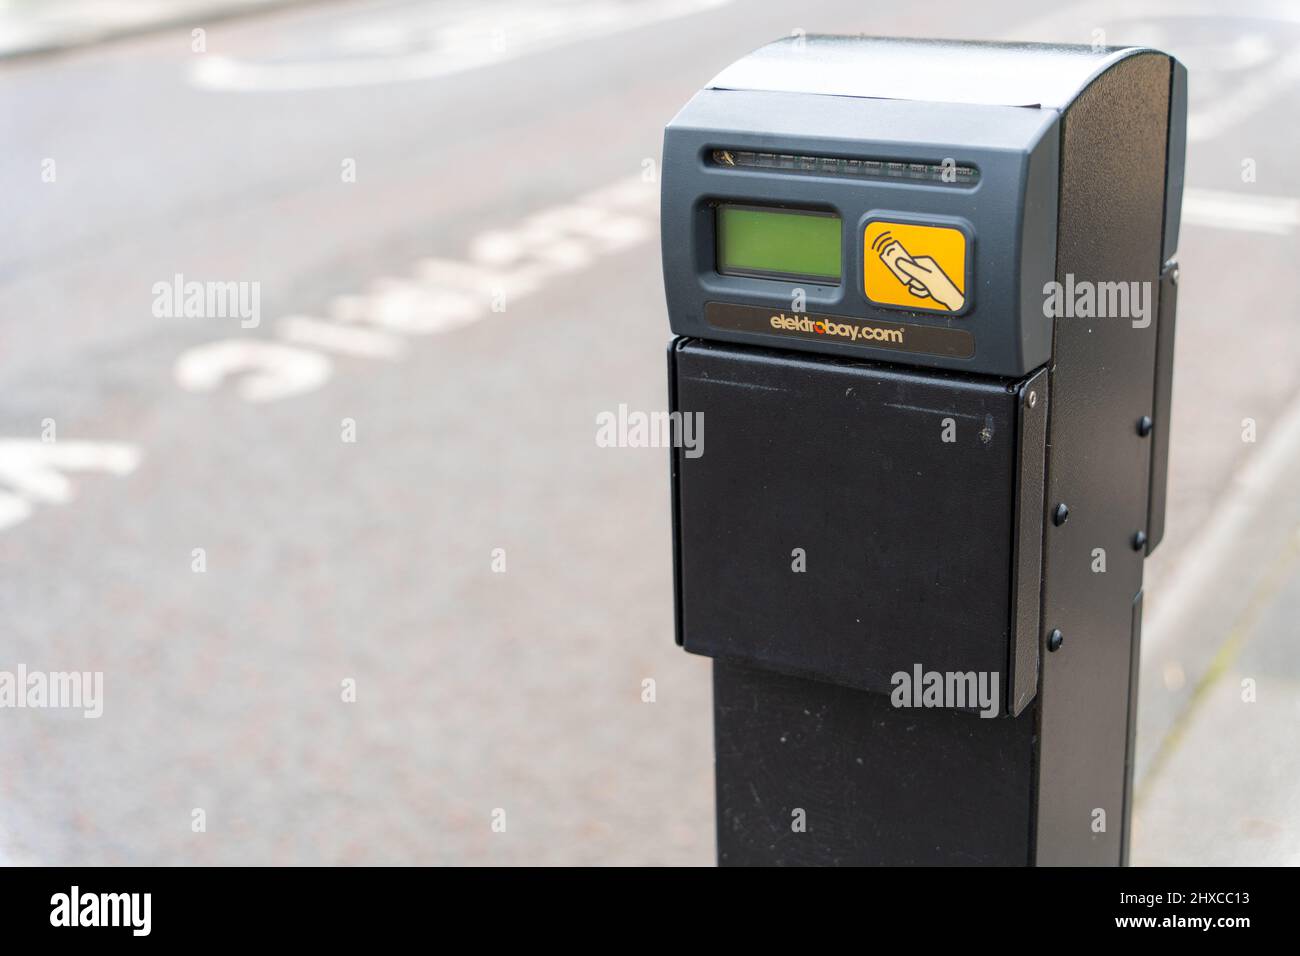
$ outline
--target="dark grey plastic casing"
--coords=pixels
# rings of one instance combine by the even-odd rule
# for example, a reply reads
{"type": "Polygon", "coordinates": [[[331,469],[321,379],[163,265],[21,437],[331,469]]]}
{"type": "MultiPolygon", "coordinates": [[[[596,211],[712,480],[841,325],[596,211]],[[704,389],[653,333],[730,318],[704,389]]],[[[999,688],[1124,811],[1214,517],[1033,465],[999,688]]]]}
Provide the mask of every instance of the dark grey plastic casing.
{"type": "MultiPolygon", "coordinates": [[[[1062,114],[1085,87],[1117,62],[1144,49],[809,36],[787,38],[768,45],[731,65],[690,101],[666,128],[662,164],[661,222],[666,296],[672,331],[678,334],[1019,378],[1051,357],[1053,320],[1044,313],[1045,285],[1055,279],[1062,114]],[[722,201],[833,210],[843,221],[841,282],[837,285],[722,274],[716,268],[715,206],[722,201]],[[968,234],[966,308],[958,315],[886,307],[869,302],[862,285],[865,223],[876,218],[955,226],[968,234]],[[803,312],[872,321],[968,330],[974,337],[973,354],[963,357],[719,327],[705,321],[708,302],[790,312],[798,288],[803,290],[803,312]],[[970,186],[907,180],[869,180],[771,169],[722,167],[710,161],[714,148],[937,164],[949,161],[978,169],[978,181],[970,186]]],[[[1176,236],[1182,162],[1170,172],[1166,235],[1176,236]]]]}

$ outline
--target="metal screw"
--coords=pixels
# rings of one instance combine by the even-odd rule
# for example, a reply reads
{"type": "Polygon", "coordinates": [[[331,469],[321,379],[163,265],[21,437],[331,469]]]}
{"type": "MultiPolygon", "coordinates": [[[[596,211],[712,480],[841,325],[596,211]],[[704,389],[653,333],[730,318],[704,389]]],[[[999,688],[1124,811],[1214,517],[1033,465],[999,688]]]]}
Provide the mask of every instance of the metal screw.
{"type": "Polygon", "coordinates": [[[1142,437],[1146,437],[1151,433],[1153,426],[1153,422],[1150,417],[1144,415],[1138,420],[1137,427],[1137,433],[1142,437]]]}
{"type": "Polygon", "coordinates": [[[1038,399],[1036,391],[1031,390],[1028,394],[1027,399],[1027,403],[1030,408],[1036,407],[1038,399]]]}
{"type": "Polygon", "coordinates": [[[1047,647],[1050,652],[1054,652],[1060,649],[1063,644],[1063,633],[1058,629],[1054,629],[1049,635],[1047,639],[1047,647]]]}
{"type": "Polygon", "coordinates": [[[1134,550],[1141,550],[1145,545],[1147,541],[1147,536],[1144,531],[1139,530],[1134,535],[1132,541],[1132,546],[1134,550]]]}
{"type": "Polygon", "coordinates": [[[1056,526],[1060,526],[1064,524],[1068,518],[1069,514],[1069,507],[1063,502],[1058,504],[1054,510],[1052,518],[1053,522],[1056,526]]]}

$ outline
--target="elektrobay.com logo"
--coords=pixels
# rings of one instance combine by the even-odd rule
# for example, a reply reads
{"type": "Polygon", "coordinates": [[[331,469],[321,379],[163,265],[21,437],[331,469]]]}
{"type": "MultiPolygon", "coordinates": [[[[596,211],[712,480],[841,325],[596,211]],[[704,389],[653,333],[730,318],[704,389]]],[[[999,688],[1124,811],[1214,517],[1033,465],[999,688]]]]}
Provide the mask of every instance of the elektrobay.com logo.
{"type": "Polygon", "coordinates": [[[769,321],[772,328],[780,331],[810,333],[845,338],[853,342],[870,340],[898,344],[902,344],[904,340],[903,329],[891,329],[863,324],[833,322],[825,319],[815,319],[804,316],[790,316],[783,312],[771,316],[769,321]]]}

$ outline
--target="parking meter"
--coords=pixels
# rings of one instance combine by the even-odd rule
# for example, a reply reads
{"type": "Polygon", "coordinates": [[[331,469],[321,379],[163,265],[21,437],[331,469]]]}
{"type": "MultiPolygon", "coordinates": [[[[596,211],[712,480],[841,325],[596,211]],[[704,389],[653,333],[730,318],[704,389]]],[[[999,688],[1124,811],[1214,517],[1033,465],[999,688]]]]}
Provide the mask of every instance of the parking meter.
{"type": "Polygon", "coordinates": [[[704,440],[672,451],[676,639],[687,651],[713,658],[718,861],[731,864],[804,863],[1122,864],[1127,858],[1144,560],[1163,535],[1187,74],[1173,57],[1148,49],[804,36],[777,41],[733,63],[689,101],[664,132],[661,218],[673,421],[699,415],[704,440]]]}

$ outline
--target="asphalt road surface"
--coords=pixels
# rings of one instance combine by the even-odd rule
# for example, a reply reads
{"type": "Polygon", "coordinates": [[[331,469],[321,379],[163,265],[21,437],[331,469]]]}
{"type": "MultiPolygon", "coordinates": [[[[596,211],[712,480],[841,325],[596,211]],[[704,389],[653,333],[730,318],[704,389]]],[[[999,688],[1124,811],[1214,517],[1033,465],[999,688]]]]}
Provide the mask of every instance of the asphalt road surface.
{"type": "MultiPolygon", "coordinates": [[[[710,666],[673,646],[666,452],[595,444],[599,412],[663,409],[666,327],[659,264],[656,178],[662,127],[695,90],[733,58],[792,30],[938,36],[1150,43],[1180,55],[1193,71],[1189,196],[1183,238],[1169,533],[1148,567],[1147,617],[1160,614],[1161,587],[1207,557],[1195,542],[1296,397],[1300,350],[1295,287],[1300,18],[1277,5],[1242,3],[1219,15],[1177,2],[1090,3],[1044,18],[1041,2],[890,4],[575,1],[570,3],[330,3],[31,58],[0,63],[0,182],[5,208],[0,257],[0,669],[103,672],[102,716],[50,709],[0,710],[0,861],[48,863],[538,863],[707,864],[713,862],[710,666]],[[236,283],[225,315],[189,316],[176,282],[236,283]]],[[[1261,722],[1237,733],[1268,751],[1294,742],[1261,722]]],[[[1173,817],[1149,832],[1179,832],[1173,817]]]]}

